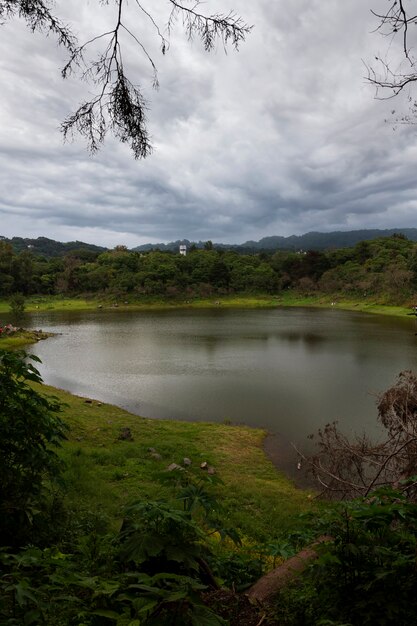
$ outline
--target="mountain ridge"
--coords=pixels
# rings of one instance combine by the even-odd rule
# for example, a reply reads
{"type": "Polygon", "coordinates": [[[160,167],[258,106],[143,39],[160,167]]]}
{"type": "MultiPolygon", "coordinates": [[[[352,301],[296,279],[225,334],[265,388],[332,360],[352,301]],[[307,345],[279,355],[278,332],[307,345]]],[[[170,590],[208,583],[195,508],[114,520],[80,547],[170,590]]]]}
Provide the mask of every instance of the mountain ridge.
{"type": "MultiPolygon", "coordinates": [[[[326,233],[315,231],[311,231],[302,235],[293,235],[286,237],[277,235],[264,237],[258,241],[248,240],[241,244],[213,243],[213,248],[220,250],[232,250],[243,253],[271,252],[279,250],[293,251],[308,250],[315,250],[320,251],[332,249],[352,247],[361,241],[371,240],[396,234],[403,235],[412,241],[417,242],[417,228],[394,228],[392,229],[364,229],[348,231],[333,231],[326,233]]],[[[44,256],[49,258],[63,256],[71,252],[97,254],[104,252],[110,248],[78,241],[74,241],[63,243],[46,237],[30,238],[15,237],[9,238],[0,235],[0,241],[11,244],[15,252],[29,250],[36,255],[44,256]]],[[[148,244],[133,247],[131,251],[145,252],[156,250],[178,252],[179,244],[186,244],[188,249],[193,245],[200,249],[204,248],[207,242],[200,241],[194,242],[187,239],[182,239],[166,243],[148,244]]]]}
{"type": "MultiPolygon", "coordinates": [[[[315,231],[311,231],[302,235],[280,236],[270,236],[262,238],[258,241],[249,240],[241,244],[235,244],[213,243],[213,247],[217,249],[227,249],[245,252],[254,252],[284,250],[321,250],[350,247],[355,245],[361,241],[376,239],[380,237],[388,237],[398,233],[413,241],[417,241],[417,228],[394,228],[392,229],[364,229],[348,231],[333,231],[326,233],[315,231]]],[[[203,248],[206,243],[201,241],[193,242],[187,239],[183,239],[167,243],[145,244],[132,248],[133,251],[145,252],[158,249],[162,251],[177,251],[180,244],[185,244],[189,247],[194,244],[197,248],[203,248]]]]}

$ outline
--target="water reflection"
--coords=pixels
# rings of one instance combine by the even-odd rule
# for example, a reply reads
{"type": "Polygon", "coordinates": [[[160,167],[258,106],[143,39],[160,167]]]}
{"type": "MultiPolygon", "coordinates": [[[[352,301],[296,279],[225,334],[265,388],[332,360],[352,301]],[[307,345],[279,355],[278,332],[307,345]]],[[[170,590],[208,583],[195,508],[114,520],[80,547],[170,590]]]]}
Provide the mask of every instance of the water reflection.
{"type": "Polygon", "coordinates": [[[402,320],[341,311],[285,308],[270,310],[163,311],[159,312],[98,311],[83,313],[43,313],[32,316],[32,325],[61,334],[35,346],[33,350],[44,361],[41,370],[46,382],[80,394],[99,398],[149,417],[218,421],[226,420],[264,427],[298,442],[327,422],[338,418],[345,429],[375,431],[374,394],[387,388],[402,369],[417,369],[415,321],[409,318],[402,320]]]}

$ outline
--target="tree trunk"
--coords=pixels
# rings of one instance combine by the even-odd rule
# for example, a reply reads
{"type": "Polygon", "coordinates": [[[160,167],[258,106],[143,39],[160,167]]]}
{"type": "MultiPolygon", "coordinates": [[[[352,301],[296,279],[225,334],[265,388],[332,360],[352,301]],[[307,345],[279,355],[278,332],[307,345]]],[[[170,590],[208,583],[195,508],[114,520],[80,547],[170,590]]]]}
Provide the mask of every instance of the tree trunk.
{"type": "Polygon", "coordinates": [[[321,536],[316,542],[282,564],[259,579],[246,593],[250,601],[256,603],[261,604],[277,593],[297,576],[304,571],[307,567],[318,555],[315,546],[324,542],[332,541],[332,538],[328,536],[321,536]]]}

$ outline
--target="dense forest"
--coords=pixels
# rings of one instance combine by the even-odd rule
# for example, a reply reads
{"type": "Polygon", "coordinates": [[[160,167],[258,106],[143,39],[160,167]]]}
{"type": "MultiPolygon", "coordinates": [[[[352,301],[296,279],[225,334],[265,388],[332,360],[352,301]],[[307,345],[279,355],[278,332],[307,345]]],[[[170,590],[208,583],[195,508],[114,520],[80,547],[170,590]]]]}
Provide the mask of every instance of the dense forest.
{"type": "Polygon", "coordinates": [[[240,254],[235,251],[217,249],[208,241],[203,250],[191,246],[186,256],[168,251],[136,252],[122,246],[103,251],[98,248],[75,247],[54,257],[41,256],[26,248],[19,252],[8,241],[0,241],[0,297],[8,297],[15,293],[55,295],[99,295],[114,298],[130,296],[133,300],[148,297],[186,300],[192,298],[249,293],[277,294],[288,289],[304,295],[319,293],[348,295],[354,297],[382,297],[385,302],[406,303],[417,289],[417,245],[400,233],[388,237],[360,242],[353,247],[324,251],[283,251],[240,254]]]}

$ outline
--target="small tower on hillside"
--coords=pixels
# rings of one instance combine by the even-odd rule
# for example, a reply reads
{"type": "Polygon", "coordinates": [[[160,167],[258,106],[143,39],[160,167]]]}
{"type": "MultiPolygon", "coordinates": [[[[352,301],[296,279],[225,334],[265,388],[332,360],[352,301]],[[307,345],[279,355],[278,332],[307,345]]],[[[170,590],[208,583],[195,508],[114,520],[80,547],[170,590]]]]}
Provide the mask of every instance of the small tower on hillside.
{"type": "Polygon", "coordinates": [[[185,256],[186,256],[187,252],[187,246],[185,244],[181,244],[179,247],[179,254],[185,256]]]}

